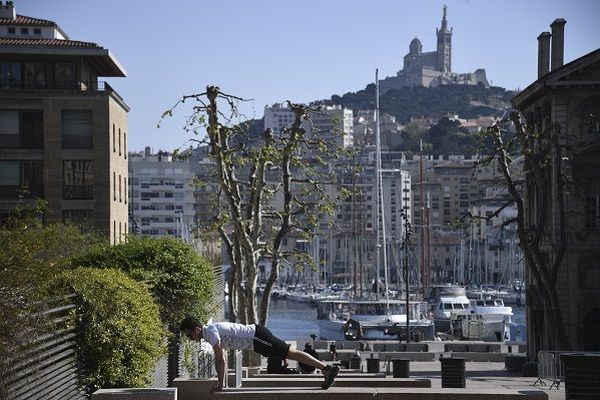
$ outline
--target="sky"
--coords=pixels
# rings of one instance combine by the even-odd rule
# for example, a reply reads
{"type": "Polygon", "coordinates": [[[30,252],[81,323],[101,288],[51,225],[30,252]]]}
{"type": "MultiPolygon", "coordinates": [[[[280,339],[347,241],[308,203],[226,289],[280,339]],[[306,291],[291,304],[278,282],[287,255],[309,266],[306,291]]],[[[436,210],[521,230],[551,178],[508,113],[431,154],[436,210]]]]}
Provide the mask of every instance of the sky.
{"type": "Polygon", "coordinates": [[[448,6],[448,24],[452,29],[452,71],[462,73],[485,67],[490,83],[513,90],[526,87],[537,77],[537,38],[557,18],[565,18],[565,64],[600,47],[600,0],[298,0],[14,0],[17,14],[55,21],[71,39],[92,42],[110,50],[127,72],[127,78],[103,78],[122,96],[131,109],[128,117],[129,151],[138,151],[149,145],[155,150],[171,150],[185,145],[190,135],[182,130],[184,117],[190,113],[183,109],[158,129],[157,124],[162,114],[184,95],[203,92],[207,85],[217,85],[225,92],[253,100],[242,105],[241,110],[249,118],[262,118],[264,106],[285,101],[308,102],[359,90],[374,81],[375,70],[379,69],[380,78],[395,75],[401,68],[411,40],[416,36],[421,40],[424,52],[436,50],[435,30],[441,23],[443,4],[448,6]]]}

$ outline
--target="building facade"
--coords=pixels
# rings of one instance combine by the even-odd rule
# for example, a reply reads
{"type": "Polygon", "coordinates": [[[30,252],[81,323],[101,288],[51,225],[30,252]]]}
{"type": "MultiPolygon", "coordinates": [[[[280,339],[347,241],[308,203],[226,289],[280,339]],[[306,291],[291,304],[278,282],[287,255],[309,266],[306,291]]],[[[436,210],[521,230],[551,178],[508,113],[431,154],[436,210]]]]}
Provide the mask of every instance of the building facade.
{"type": "Polygon", "coordinates": [[[138,233],[147,236],[174,236],[189,242],[195,216],[193,175],[190,169],[190,163],[186,160],[173,160],[172,155],[166,152],[160,152],[152,154],[151,148],[147,147],[143,153],[129,153],[130,208],[132,219],[131,226],[137,228],[138,233]]]}
{"type": "Polygon", "coordinates": [[[423,52],[421,42],[418,38],[414,38],[409,45],[409,53],[404,56],[404,68],[397,72],[396,76],[386,78],[380,81],[380,90],[382,94],[392,89],[417,86],[434,87],[447,84],[459,84],[474,85],[481,84],[489,86],[484,69],[478,69],[472,73],[452,73],[452,28],[448,29],[447,12],[448,7],[444,6],[441,27],[436,29],[437,43],[436,51],[423,52]]]}
{"type": "MultiPolygon", "coordinates": [[[[526,179],[525,194],[525,222],[527,230],[536,232],[540,240],[540,248],[549,266],[557,265],[555,291],[558,298],[560,316],[566,332],[568,346],[573,350],[600,350],[600,242],[600,48],[563,66],[565,20],[557,19],[552,24],[552,33],[544,32],[538,38],[538,79],[517,95],[511,102],[525,116],[531,147],[537,154],[547,151],[548,165],[543,170],[544,178],[540,179],[530,164],[525,164],[526,179]],[[563,252],[562,244],[567,244],[563,252]]],[[[531,360],[535,359],[538,350],[557,350],[551,347],[544,310],[547,305],[540,294],[539,283],[530,268],[526,268],[528,351],[531,360]]]]}
{"type": "Polygon", "coordinates": [[[94,43],[71,40],[55,22],[19,15],[10,1],[0,8],[0,215],[8,217],[19,198],[19,192],[25,188],[29,199],[42,198],[47,202],[48,209],[45,215],[47,222],[64,221],[90,225],[110,239],[113,244],[121,241],[128,229],[127,206],[127,114],[130,108],[112,87],[98,77],[126,77],[125,70],[108,50],[94,43]]]}

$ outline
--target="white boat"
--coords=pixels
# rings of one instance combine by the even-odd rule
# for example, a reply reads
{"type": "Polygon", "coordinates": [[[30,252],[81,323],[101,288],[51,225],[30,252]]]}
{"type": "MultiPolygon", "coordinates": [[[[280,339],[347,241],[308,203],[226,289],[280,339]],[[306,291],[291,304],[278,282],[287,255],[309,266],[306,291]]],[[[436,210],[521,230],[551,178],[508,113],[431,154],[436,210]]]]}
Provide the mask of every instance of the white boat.
{"type": "MultiPolygon", "coordinates": [[[[317,303],[317,320],[319,328],[320,338],[324,340],[396,340],[400,337],[405,338],[406,326],[406,302],[402,300],[336,300],[334,301],[321,301],[317,303]]],[[[433,322],[425,317],[427,310],[427,303],[412,301],[408,303],[410,308],[409,319],[409,328],[413,340],[434,340],[434,327],[433,322]]]]}
{"type": "Polygon", "coordinates": [[[436,332],[448,332],[451,327],[451,314],[454,312],[470,310],[469,300],[465,295],[451,296],[443,296],[438,297],[433,310],[433,319],[435,324],[436,332]]]}
{"type": "Polygon", "coordinates": [[[471,300],[467,310],[459,310],[452,312],[451,319],[452,333],[457,337],[462,339],[492,341],[502,341],[510,339],[510,327],[513,315],[512,308],[504,305],[502,299],[480,299],[478,300],[471,300]]]}

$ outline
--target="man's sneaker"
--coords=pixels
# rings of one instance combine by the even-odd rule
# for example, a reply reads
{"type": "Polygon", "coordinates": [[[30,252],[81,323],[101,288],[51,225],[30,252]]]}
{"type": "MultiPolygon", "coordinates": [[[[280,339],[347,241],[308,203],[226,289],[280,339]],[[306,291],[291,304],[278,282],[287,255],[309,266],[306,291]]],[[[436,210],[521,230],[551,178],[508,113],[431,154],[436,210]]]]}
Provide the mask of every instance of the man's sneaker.
{"type": "Polygon", "coordinates": [[[325,380],[323,384],[322,385],[322,389],[327,389],[333,385],[335,377],[338,375],[339,371],[339,367],[335,365],[328,365],[323,371],[325,376],[325,380]]]}

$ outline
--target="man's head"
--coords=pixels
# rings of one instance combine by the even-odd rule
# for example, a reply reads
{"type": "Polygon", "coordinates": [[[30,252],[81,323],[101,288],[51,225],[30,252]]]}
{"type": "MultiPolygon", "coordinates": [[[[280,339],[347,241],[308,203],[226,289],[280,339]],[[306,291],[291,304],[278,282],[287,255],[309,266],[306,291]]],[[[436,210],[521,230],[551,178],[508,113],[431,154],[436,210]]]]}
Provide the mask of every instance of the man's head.
{"type": "Polygon", "coordinates": [[[186,317],[181,321],[180,326],[180,331],[189,339],[195,341],[199,341],[202,337],[202,325],[196,318],[192,317],[186,317]]]}

